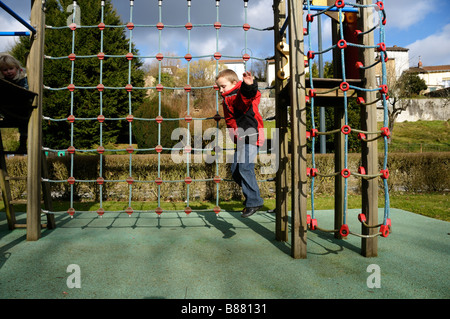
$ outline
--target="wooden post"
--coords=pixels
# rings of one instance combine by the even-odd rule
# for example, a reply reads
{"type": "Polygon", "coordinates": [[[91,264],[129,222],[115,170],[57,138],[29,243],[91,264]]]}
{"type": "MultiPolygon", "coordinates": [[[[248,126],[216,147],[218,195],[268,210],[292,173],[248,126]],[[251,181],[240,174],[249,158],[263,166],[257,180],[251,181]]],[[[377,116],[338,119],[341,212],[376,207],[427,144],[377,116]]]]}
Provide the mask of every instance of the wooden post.
{"type": "MultiPolygon", "coordinates": [[[[275,95],[276,127],[278,130],[278,154],[276,154],[278,162],[278,169],[276,175],[276,240],[281,241],[288,241],[288,180],[287,167],[289,154],[288,149],[288,119],[287,112],[289,103],[286,97],[281,94],[283,90],[287,85],[287,81],[279,78],[277,74],[287,62],[286,57],[277,49],[275,49],[275,95]]],[[[284,0],[274,0],[273,6],[274,12],[274,32],[275,48],[284,40],[285,36],[280,34],[280,30],[286,20],[286,4],[284,0]]]]}
{"type": "Polygon", "coordinates": [[[42,149],[41,135],[43,79],[43,67],[44,23],[44,14],[42,1],[38,0],[31,0],[31,25],[36,29],[36,33],[31,36],[31,48],[27,63],[27,68],[29,83],[29,87],[31,91],[38,93],[34,103],[37,103],[37,107],[33,111],[30,118],[28,128],[28,172],[27,191],[28,191],[27,214],[27,240],[32,241],[39,240],[41,233],[41,158],[41,147],[42,149]]]}
{"type": "Polygon", "coordinates": [[[291,254],[293,258],[307,258],[307,225],[306,221],[307,213],[307,197],[306,188],[307,184],[306,173],[306,112],[305,89],[304,53],[303,22],[303,1],[297,0],[288,0],[289,31],[290,69],[291,123],[291,170],[292,234],[291,254]]]}
{"type": "MultiPolygon", "coordinates": [[[[372,225],[378,224],[378,178],[367,180],[362,179],[362,212],[366,214],[367,224],[372,225]]],[[[361,124],[362,130],[371,131],[377,131],[376,110],[376,103],[370,103],[376,100],[376,92],[363,92],[362,96],[369,105],[361,106],[361,124]]],[[[369,142],[362,142],[362,165],[366,168],[367,174],[371,175],[379,173],[378,166],[378,159],[377,140],[369,142]]],[[[362,238],[361,249],[361,254],[366,257],[377,257],[378,237],[372,237],[370,238],[362,238]]],[[[373,25],[372,14],[373,8],[368,9],[362,9],[358,19],[359,29],[365,31],[371,29],[373,25]]],[[[362,78],[365,79],[365,88],[372,89],[376,87],[375,68],[370,68],[362,71],[362,78]]],[[[361,61],[365,65],[371,65],[374,61],[374,49],[362,49],[361,61]]],[[[363,43],[367,46],[374,46],[374,37],[373,33],[369,33],[363,36],[363,43]]],[[[378,231],[376,228],[367,228],[362,225],[362,234],[367,235],[372,235],[378,231]]],[[[358,0],[357,2],[366,5],[373,3],[369,0],[358,0]]]]}

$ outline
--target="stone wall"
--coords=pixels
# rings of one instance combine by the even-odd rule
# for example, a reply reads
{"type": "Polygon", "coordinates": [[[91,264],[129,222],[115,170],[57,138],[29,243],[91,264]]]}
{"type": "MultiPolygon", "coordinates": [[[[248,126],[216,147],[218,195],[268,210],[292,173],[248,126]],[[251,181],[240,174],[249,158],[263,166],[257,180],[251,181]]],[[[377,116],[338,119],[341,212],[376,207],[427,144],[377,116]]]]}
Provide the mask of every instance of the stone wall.
{"type": "MultiPolygon", "coordinates": [[[[433,120],[437,120],[446,121],[450,119],[450,99],[438,99],[414,99],[401,101],[401,103],[409,103],[407,109],[401,113],[397,118],[396,122],[406,122],[404,121],[414,122],[420,120],[429,121],[433,120]]],[[[383,121],[383,110],[379,109],[377,112],[377,121],[383,121]]],[[[378,108],[382,108],[381,103],[378,108]]]]}

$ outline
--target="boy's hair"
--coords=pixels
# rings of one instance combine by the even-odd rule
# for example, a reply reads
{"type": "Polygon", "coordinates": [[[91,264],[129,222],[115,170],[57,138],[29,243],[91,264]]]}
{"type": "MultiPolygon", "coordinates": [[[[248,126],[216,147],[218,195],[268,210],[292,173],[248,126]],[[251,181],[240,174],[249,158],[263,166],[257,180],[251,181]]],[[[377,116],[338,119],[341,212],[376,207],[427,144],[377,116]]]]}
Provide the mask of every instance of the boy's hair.
{"type": "Polygon", "coordinates": [[[235,82],[239,82],[239,79],[237,75],[233,70],[229,69],[226,69],[219,72],[219,73],[216,77],[216,81],[220,78],[224,78],[231,82],[231,83],[235,82]]]}

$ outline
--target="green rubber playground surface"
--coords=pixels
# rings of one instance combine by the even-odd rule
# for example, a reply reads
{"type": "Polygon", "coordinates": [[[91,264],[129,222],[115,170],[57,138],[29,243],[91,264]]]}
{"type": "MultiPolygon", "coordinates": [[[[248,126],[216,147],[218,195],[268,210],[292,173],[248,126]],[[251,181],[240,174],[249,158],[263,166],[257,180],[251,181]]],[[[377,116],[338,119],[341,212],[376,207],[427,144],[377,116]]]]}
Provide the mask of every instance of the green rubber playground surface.
{"type": "MultiPolygon", "coordinates": [[[[34,242],[27,242],[24,228],[9,232],[3,212],[0,221],[0,298],[85,299],[91,298],[106,299],[114,298],[127,299],[295,299],[299,298],[330,299],[376,299],[380,298],[413,299],[448,299],[450,295],[450,223],[414,214],[403,210],[391,209],[392,231],[388,238],[378,237],[378,257],[366,258],[360,255],[361,238],[350,235],[346,240],[337,240],[329,233],[308,231],[308,259],[294,259],[290,257],[290,243],[276,242],[274,235],[275,217],[273,213],[259,213],[247,219],[242,219],[239,213],[192,213],[188,217],[183,213],[167,213],[159,218],[154,214],[105,214],[101,219],[94,213],[81,213],[72,218],[66,215],[56,215],[57,229],[43,230],[41,239],[34,242]],[[69,288],[66,281],[73,272],[67,272],[67,267],[73,264],[79,265],[81,288],[69,288]],[[380,271],[380,288],[368,287],[367,280],[374,273],[366,271],[371,264],[376,264],[380,271]]],[[[329,211],[316,211],[319,227],[332,228],[333,213],[329,211]]],[[[347,220],[351,231],[361,232],[356,210],[349,210],[347,220]]],[[[17,214],[18,222],[24,222],[25,214],[17,214]]]]}

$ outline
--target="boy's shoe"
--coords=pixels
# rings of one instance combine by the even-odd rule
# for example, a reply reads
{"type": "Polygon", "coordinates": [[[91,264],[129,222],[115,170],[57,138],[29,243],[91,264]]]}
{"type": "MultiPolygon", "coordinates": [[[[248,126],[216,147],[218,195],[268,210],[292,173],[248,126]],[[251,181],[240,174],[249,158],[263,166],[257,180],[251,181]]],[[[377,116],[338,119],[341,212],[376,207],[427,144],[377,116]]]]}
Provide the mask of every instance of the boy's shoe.
{"type": "Polygon", "coordinates": [[[241,216],[242,217],[244,218],[249,217],[255,213],[260,209],[263,207],[261,206],[257,206],[259,207],[248,207],[244,208],[243,212],[241,216]]]}

